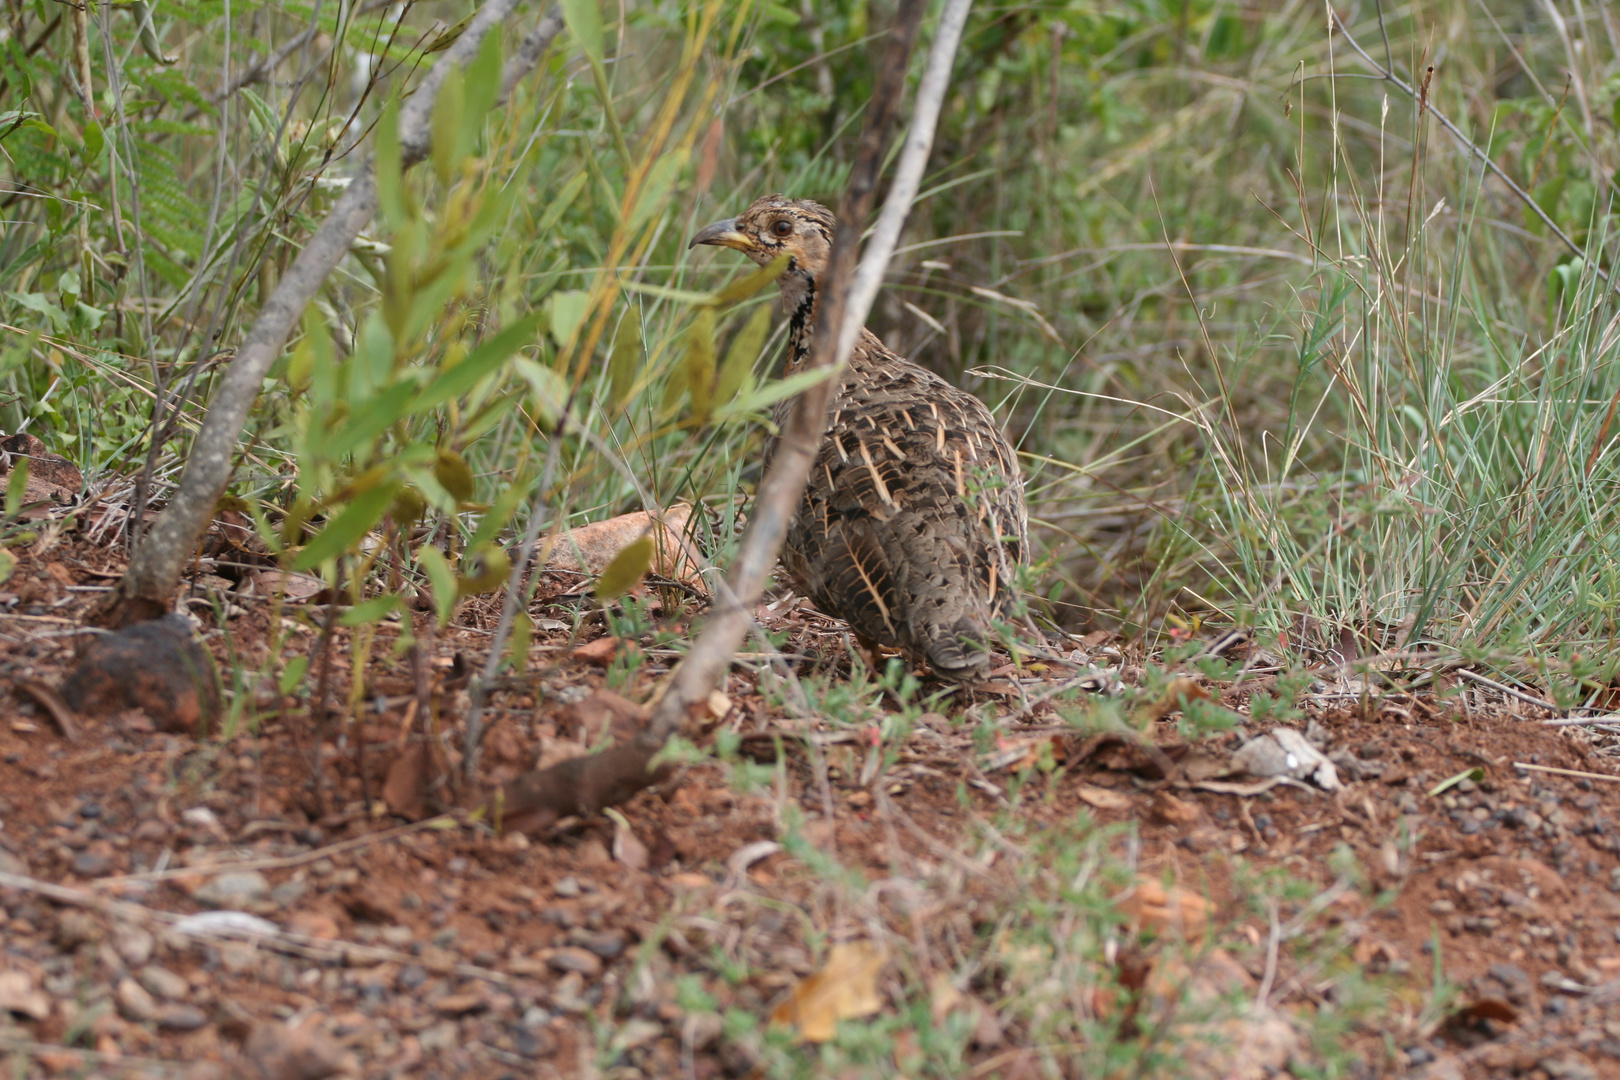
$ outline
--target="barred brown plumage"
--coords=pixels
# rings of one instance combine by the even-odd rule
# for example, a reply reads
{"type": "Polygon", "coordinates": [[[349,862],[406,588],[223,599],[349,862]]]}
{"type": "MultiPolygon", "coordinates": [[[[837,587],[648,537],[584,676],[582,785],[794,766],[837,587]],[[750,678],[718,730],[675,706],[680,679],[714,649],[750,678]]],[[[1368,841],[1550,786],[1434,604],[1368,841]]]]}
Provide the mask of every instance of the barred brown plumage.
{"type": "MultiPolygon", "coordinates": [[[[1015,569],[1028,553],[1027,520],[1021,476],[1014,451],[982,401],[894,352],[863,327],[841,381],[814,468],[783,545],[783,562],[798,587],[823,611],[845,620],[864,641],[901,647],[945,678],[971,682],[987,675],[992,619],[1008,610],[1015,569]]],[[[772,195],[757,200],[742,215],[706,226],[691,242],[736,248],[763,266],[785,253],[791,257],[779,283],[790,322],[788,375],[809,363],[817,300],[816,278],[828,265],[835,223],[832,213],[818,203],[772,195]]],[[[791,403],[783,402],[774,417],[780,429],[791,403]]],[[[766,446],[767,467],[775,448],[774,438],[766,446]]]]}

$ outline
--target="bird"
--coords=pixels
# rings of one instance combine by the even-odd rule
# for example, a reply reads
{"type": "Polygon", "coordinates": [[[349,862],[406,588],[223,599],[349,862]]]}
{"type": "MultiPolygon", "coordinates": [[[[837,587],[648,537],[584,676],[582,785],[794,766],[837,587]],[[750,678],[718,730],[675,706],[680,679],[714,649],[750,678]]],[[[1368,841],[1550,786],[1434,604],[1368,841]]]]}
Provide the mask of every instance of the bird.
{"type": "MultiPolygon", "coordinates": [[[[830,416],[807,486],[785,536],[781,560],[796,588],[824,613],[846,621],[859,641],[876,655],[875,645],[896,647],[946,681],[981,684],[989,676],[994,620],[1010,612],[1015,598],[1015,574],[1030,550],[1023,481],[1015,452],[986,405],[975,396],[896,353],[863,326],[830,407],[830,416]]],[[[821,277],[829,264],[836,223],[833,213],[817,202],[772,194],[758,199],[740,215],[712,223],[696,233],[688,247],[711,245],[735,249],[763,267],[788,256],[778,282],[789,327],[786,376],[809,366],[821,277]]],[[[792,407],[791,399],[776,405],[773,418],[779,433],[792,407]]],[[[768,469],[779,436],[768,436],[764,459],[768,469]]]]}

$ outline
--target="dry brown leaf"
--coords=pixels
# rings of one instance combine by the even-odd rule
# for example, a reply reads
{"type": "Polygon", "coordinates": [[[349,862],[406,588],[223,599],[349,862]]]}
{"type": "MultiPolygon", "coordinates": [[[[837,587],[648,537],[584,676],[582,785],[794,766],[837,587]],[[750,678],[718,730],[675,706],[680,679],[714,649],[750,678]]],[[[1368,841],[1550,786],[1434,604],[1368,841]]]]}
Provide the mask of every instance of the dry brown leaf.
{"type": "Polygon", "coordinates": [[[575,649],[572,654],[575,659],[600,666],[607,666],[618,653],[621,643],[620,639],[610,636],[605,636],[584,644],[575,649]]]}
{"type": "Polygon", "coordinates": [[[645,870],[650,862],[649,849],[633,832],[627,820],[618,811],[608,808],[603,813],[614,821],[614,834],[612,844],[612,852],[614,859],[627,868],[633,870],[645,870]]]}
{"type": "Polygon", "coordinates": [[[1161,823],[1184,827],[1194,825],[1198,820],[1200,812],[1196,804],[1181,799],[1165,791],[1154,793],[1151,803],[1150,811],[1153,818],[1161,823]]]}
{"type": "Polygon", "coordinates": [[[1077,797],[1089,805],[1099,809],[1118,810],[1130,809],[1131,803],[1129,796],[1111,789],[1089,784],[1079,784],[1076,791],[1077,797]]]}
{"type": "Polygon", "coordinates": [[[1212,904],[1202,896],[1177,887],[1168,888],[1155,878],[1141,876],[1131,889],[1115,900],[1119,909],[1126,917],[1133,930],[1153,930],[1160,933],[1171,932],[1188,939],[1200,936],[1206,927],[1212,910],[1212,904]]]}
{"type": "Polygon", "coordinates": [[[602,573],[621,551],[643,537],[651,535],[655,543],[650,572],[702,589],[698,548],[685,536],[693,513],[690,505],[678,504],[663,511],[663,524],[659,525],[647,511],[641,511],[582,526],[563,535],[552,546],[546,569],[596,575],[602,573]]]}
{"type": "Polygon", "coordinates": [[[882,1009],[882,998],[876,982],[889,957],[885,949],[869,940],[832,945],[824,968],[800,982],[786,999],[772,1011],[771,1022],[794,1024],[805,1041],[824,1042],[835,1037],[837,1021],[872,1015],[882,1009]]]}

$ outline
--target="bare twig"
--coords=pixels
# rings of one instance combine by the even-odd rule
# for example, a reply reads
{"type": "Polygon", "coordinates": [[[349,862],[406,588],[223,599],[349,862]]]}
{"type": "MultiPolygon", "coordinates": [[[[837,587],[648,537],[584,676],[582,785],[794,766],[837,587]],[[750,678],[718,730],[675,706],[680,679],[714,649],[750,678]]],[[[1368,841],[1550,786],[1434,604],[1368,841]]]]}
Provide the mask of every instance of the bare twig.
{"type": "MultiPolygon", "coordinates": [[[[342,259],[375,212],[377,200],[374,172],[369,162],[361,168],[269,298],[224,375],[197,438],[174,496],[139,548],[102,618],[116,626],[159,615],[168,609],[186,561],[210,521],[231,474],[236,443],[268,371],[310,300],[342,259]]],[[[429,152],[431,107],[448,73],[472,58],[487,33],[510,15],[518,0],[489,0],[404,104],[399,117],[402,163],[408,167],[424,159],[429,152]]],[[[552,10],[540,23],[549,36],[537,29],[504,68],[502,79],[503,98],[561,30],[563,20],[552,10]]]]}
{"type": "MultiPolygon", "coordinates": [[[[1447,116],[1437,109],[1425,86],[1421,91],[1404,81],[1389,67],[1379,63],[1362,48],[1338,13],[1330,7],[1331,16],[1353,50],[1383,79],[1414,100],[1422,103],[1423,107],[1461,146],[1480,159],[1484,166],[1508,187],[1511,191],[1572,253],[1585,259],[1588,253],[1562,230],[1533,197],[1492,160],[1487,150],[1468,138],[1447,116]]],[[[1591,270],[1604,281],[1613,285],[1609,274],[1592,260],[1587,258],[1591,270]]]]}

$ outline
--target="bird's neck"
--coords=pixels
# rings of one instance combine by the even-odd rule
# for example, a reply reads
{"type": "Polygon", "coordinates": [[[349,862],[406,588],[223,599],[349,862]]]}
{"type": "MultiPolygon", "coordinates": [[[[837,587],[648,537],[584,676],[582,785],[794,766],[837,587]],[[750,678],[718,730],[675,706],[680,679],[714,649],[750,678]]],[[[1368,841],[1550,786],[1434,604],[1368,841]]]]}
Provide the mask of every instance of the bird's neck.
{"type": "Polygon", "coordinates": [[[785,368],[786,374],[793,374],[809,363],[816,320],[818,293],[815,278],[800,267],[795,260],[778,280],[782,295],[784,310],[790,315],[789,340],[789,352],[785,368]]]}

